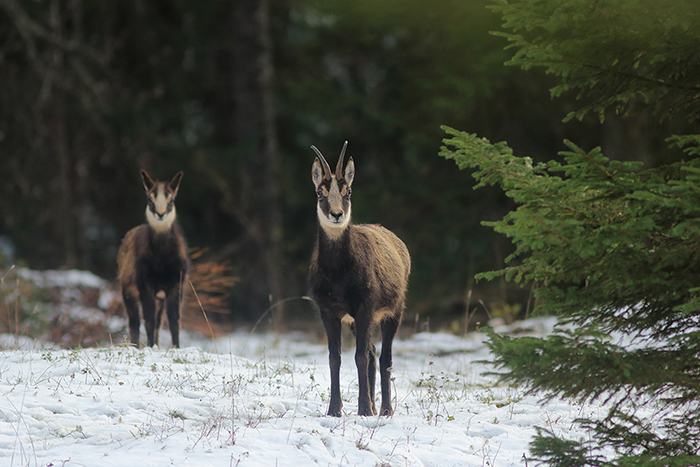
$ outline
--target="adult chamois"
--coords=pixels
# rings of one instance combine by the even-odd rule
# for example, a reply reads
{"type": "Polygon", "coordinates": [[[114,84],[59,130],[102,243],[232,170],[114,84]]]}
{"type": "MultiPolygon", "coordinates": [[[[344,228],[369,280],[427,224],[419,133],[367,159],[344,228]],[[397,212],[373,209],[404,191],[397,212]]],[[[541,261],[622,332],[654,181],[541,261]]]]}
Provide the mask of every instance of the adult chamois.
{"type": "Polygon", "coordinates": [[[163,311],[166,310],[173,347],[179,347],[179,320],[181,303],[189,267],[188,248],[181,229],[177,221],[174,203],[183,173],[179,171],[170,182],[154,182],[144,169],[140,172],[147,197],[146,222],[128,231],[123,240],[118,252],[119,280],[121,284],[123,301],[127,312],[130,340],[133,345],[140,347],[139,334],[140,321],[139,312],[139,301],[145,325],[148,346],[158,345],[160,328],[162,324],[163,311]]]}
{"type": "Polygon", "coordinates": [[[317,156],[312,167],[312,178],[318,197],[317,210],[318,224],[316,244],[312,255],[308,279],[310,295],[318,307],[327,334],[331,377],[331,393],[328,415],[341,417],[342,402],[340,395],[339,371],[341,362],[341,321],[349,322],[356,339],[355,361],[357,366],[359,390],[358,415],[368,416],[377,414],[375,405],[376,351],[371,336],[373,327],[380,326],[382,335],[380,366],[382,400],[380,415],[392,415],[390,384],[390,375],[392,364],[392,342],[402,318],[410,268],[410,255],[404,243],[394,234],[380,225],[355,225],[351,223],[351,187],[356,172],[352,156],[343,171],[343,161],[348,141],[343,146],[334,174],[321,152],[311,145],[317,156]]]}

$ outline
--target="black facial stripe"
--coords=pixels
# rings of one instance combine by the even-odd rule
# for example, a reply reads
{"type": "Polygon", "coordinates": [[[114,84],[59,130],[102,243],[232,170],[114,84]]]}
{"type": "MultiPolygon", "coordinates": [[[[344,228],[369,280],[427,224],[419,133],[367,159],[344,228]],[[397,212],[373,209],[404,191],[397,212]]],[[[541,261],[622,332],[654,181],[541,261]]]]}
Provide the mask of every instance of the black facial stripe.
{"type": "Polygon", "coordinates": [[[320,184],[319,185],[316,191],[319,198],[319,199],[326,198],[330,193],[331,185],[330,187],[330,182],[325,181],[320,184]]]}
{"type": "Polygon", "coordinates": [[[327,198],[327,197],[324,196],[323,198],[319,200],[319,206],[321,210],[326,217],[328,217],[330,212],[330,204],[327,198]]]}

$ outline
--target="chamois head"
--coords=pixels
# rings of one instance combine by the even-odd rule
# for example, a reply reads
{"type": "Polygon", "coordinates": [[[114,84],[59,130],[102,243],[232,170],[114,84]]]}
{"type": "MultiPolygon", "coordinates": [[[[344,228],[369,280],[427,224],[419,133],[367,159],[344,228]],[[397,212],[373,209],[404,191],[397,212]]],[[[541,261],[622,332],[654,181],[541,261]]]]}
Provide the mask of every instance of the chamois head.
{"type": "Polygon", "coordinates": [[[343,161],[347,146],[347,140],[343,147],[334,173],[331,172],[330,167],[322,154],[315,146],[311,146],[317,156],[312,167],[312,179],[316,189],[318,199],[317,212],[319,221],[323,229],[332,237],[339,237],[350,222],[351,208],[351,187],[355,172],[354,162],[351,156],[343,171],[343,161]]]}
{"type": "Polygon", "coordinates": [[[155,231],[165,231],[169,230],[176,218],[176,212],[174,203],[179,187],[183,172],[178,172],[167,185],[165,182],[154,182],[143,168],[140,172],[147,195],[147,203],[146,216],[149,224],[155,231]]]}

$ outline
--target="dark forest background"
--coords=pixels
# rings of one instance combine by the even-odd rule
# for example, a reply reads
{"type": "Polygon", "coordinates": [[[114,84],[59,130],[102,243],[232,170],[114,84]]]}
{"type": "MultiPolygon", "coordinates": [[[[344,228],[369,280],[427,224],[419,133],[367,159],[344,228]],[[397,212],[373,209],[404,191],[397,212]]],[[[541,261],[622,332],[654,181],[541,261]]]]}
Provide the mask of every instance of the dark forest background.
{"type": "Polygon", "coordinates": [[[112,281],[116,276],[116,251],[125,232],[144,220],[145,200],[138,169],[145,168],[156,178],[168,179],[179,170],[185,171],[177,202],[179,218],[191,247],[204,248],[207,261],[229,261],[240,280],[233,288],[230,302],[231,318],[239,322],[256,322],[277,302],[270,315],[291,325],[314,317],[314,310],[305,299],[305,278],[316,229],[315,193],[310,178],[313,143],[334,163],[345,139],[357,166],[353,211],[354,222],[381,223],[404,239],[414,259],[406,318],[446,325],[463,316],[467,296],[493,314],[524,313],[529,291],[504,283],[473,283],[474,273],[501,268],[511,249],[510,242],[479,223],[500,219],[512,206],[499,190],[472,190],[473,179],[439,156],[443,124],[498,141],[507,140],[516,154],[543,160],[565,148],[562,140],[568,137],[587,150],[600,145],[608,158],[641,160],[650,167],[665,161],[653,160],[676,121],[659,121],[645,114],[623,119],[608,115],[603,125],[596,119],[563,123],[562,119],[576,106],[572,100],[549,97],[555,79],[502,64],[512,56],[505,40],[488,32],[500,30],[501,17],[487,9],[488,0],[381,0],[253,0],[193,2],[185,0],[124,0],[117,2],[82,0],[0,0],[0,256],[5,267],[15,263],[38,269],[86,269],[112,281]]]}

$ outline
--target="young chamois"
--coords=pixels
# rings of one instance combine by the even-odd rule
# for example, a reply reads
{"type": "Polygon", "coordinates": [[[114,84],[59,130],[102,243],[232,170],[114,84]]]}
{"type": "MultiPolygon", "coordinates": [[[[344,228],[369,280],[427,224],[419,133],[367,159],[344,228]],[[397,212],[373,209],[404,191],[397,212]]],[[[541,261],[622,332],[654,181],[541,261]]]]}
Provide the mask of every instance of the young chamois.
{"type": "Polygon", "coordinates": [[[373,328],[380,325],[382,335],[382,346],[380,360],[380,369],[382,398],[380,415],[392,415],[390,384],[390,375],[392,364],[392,342],[402,318],[410,268],[410,257],[406,246],[396,235],[379,225],[354,225],[350,222],[351,208],[351,186],[356,172],[352,157],[343,171],[343,163],[347,142],[345,142],[334,174],[319,149],[311,145],[317,156],[312,167],[312,178],[317,194],[318,233],[308,276],[311,297],[317,305],[327,334],[331,377],[331,393],[328,415],[341,417],[342,402],[340,395],[339,371],[341,362],[341,321],[352,322],[351,327],[356,339],[355,361],[357,366],[359,390],[358,415],[368,416],[377,414],[375,405],[376,351],[371,336],[373,328]]]}
{"type": "Polygon", "coordinates": [[[174,204],[183,172],[178,172],[169,183],[153,181],[145,170],[140,171],[147,196],[146,223],[136,227],[127,232],[118,251],[119,280],[121,284],[123,300],[128,318],[130,341],[135,346],[140,347],[139,334],[140,321],[139,312],[139,301],[143,316],[147,337],[148,346],[158,345],[164,307],[166,309],[173,347],[179,347],[179,324],[180,308],[189,265],[188,250],[182,231],[176,219],[176,212],[174,204]]]}

